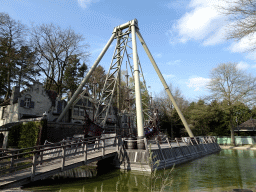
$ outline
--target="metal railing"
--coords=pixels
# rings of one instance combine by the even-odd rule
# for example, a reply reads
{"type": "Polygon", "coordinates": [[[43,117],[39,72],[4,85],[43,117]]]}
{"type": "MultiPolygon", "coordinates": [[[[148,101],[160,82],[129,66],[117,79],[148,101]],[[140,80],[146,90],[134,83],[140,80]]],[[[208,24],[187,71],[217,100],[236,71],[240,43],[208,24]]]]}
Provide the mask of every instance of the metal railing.
{"type": "MultiPolygon", "coordinates": [[[[172,148],[176,146],[180,147],[181,146],[188,146],[192,145],[193,146],[201,144],[216,143],[217,143],[217,139],[216,138],[211,136],[205,137],[188,137],[176,138],[173,140],[169,139],[167,136],[163,138],[156,138],[152,140],[147,140],[146,138],[142,139],[132,139],[133,142],[138,142],[139,140],[143,140],[145,144],[145,149],[148,150],[148,146],[151,144],[155,144],[158,146],[160,146],[160,144],[168,144],[170,148],[172,148]]],[[[132,141],[129,139],[122,138],[123,144],[124,146],[126,141],[127,142],[132,141]]]]}

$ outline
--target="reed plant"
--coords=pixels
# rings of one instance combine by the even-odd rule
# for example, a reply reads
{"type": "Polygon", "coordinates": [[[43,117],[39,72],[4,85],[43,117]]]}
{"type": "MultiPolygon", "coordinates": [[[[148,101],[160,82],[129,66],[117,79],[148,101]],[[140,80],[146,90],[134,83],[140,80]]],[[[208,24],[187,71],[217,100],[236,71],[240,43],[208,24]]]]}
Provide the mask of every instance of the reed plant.
{"type": "Polygon", "coordinates": [[[149,150],[148,165],[150,166],[151,170],[150,176],[149,179],[149,185],[148,185],[145,183],[143,183],[143,184],[148,191],[154,192],[156,191],[161,192],[165,190],[166,188],[171,187],[173,181],[171,173],[173,172],[175,164],[173,166],[171,169],[172,170],[167,170],[165,165],[162,173],[159,173],[158,170],[160,162],[160,160],[155,160],[157,156],[155,155],[151,149],[151,143],[149,146],[149,150]]]}

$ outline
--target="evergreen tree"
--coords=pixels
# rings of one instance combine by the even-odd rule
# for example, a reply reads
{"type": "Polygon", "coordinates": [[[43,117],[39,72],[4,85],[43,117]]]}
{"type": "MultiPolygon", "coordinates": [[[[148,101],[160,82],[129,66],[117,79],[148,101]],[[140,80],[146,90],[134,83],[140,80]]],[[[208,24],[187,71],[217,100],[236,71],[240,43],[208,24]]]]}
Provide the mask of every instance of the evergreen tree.
{"type": "Polygon", "coordinates": [[[65,70],[64,74],[64,78],[63,85],[64,91],[71,91],[72,95],[76,90],[80,84],[83,78],[88,67],[87,66],[85,63],[81,64],[80,65],[80,60],[76,55],[72,55],[68,60],[68,64],[65,70]]]}
{"type": "Polygon", "coordinates": [[[23,40],[26,33],[25,34],[26,29],[24,25],[23,25],[19,22],[14,21],[16,20],[11,19],[9,15],[4,13],[0,13],[0,39],[1,43],[2,55],[1,63],[4,68],[4,70],[6,74],[6,92],[5,99],[6,101],[9,97],[10,99],[11,91],[11,87],[12,83],[16,77],[16,73],[17,69],[16,64],[17,55],[17,51],[24,41],[23,40]]]}
{"type": "Polygon", "coordinates": [[[19,87],[24,88],[28,86],[33,82],[36,80],[37,76],[40,76],[40,69],[37,67],[36,62],[36,56],[35,52],[31,51],[29,47],[27,46],[22,46],[18,52],[16,56],[16,65],[17,69],[16,76],[16,83],[19,87]]]}

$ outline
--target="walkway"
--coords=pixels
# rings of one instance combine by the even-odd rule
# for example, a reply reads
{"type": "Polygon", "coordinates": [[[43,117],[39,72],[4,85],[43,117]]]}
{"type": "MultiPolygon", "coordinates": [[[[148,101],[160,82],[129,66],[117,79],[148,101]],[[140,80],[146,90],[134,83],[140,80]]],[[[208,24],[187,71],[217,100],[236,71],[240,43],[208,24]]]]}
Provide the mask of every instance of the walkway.
{"type": "MultiPolygon", "coordinates": [[[[191,150],[202,145],[202,148],[194,154],[201,153],[200,150],[205,150],[209,153],[218,146],[215,146],[216,141],[212,138],[187,138],[171,140],[167,138],[158,140],[147,140],[144,137],[145,149],[147,150],[126,150],[123,144],[124,143],[124,139],[120,137],[110,137],[106,138],[94,137],[89,139],[79,139],[50,144],[23,149],[8,151],[0,153],[0,189],[3,189],[21,186],[32,181],[40,180],[64,171],[68,170],[97,161],[110,157],[116,156],[118,161],[121,160],[120,154],[131,154],[130,161],[133,158],[137,159],[128,163],[136,162],[136,160],[141,161],[139,153],[143,153],[146,161],[147,161],[149,148],[151,148],[157,156],[165,162],[167,162],[169,158],[167,152],[171,149],[171,154],[174,153],[187,158],[188,154],[184,156],[185,150],[189,151],[191,158],[193,157],[191,150]],[[208,150],[204,146],[212,145],[214,147],[208,150]],[[118,151],[119,155],[115,156],[118,151]]],[[[176,160],[180,159],[175,157],[176,160]]]]}
{"type": "Polygon", "coordinates": [[[12,151],[11,154],[0,158],[1,173],[8,173],[0,175],[0,189],[19,186],[28,183],[32,181],[40,180],[58,173],[64,171],[87,164],[92,162],[101,160],[115,155],[120,146],[120,139],[116,137],[101,139],[97,137],[89,140],[88,139],[72,141],[69,143],[60,143],[41,146],[19,150],[12,151]],[[24,165],[28,167],[19,171],[24,165]],[[23,152],[29,149],[34,151],[28,152],[23,152]],[[31,157],[23,157],[26,155],[31,157]],[[33,158],[30,156],[33,155],[33,158]]]}

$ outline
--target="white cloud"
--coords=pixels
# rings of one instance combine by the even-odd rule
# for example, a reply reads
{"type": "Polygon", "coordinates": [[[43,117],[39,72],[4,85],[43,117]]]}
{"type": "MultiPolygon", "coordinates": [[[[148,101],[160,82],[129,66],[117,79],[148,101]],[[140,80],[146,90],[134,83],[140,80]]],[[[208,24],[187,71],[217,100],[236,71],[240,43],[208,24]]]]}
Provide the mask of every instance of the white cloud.
{"type": "Polygon", "coordinates": [[[89,4],[94,3],[100,1],[98,0],[78,0],[79,5],[83,8],[87,8],[89,4]]]}
{"type": "Polygon", "coordinates": [[[203,44],[204,46],[213,45],[219,44],[224,42],[225,41],[226,31],[226,26],[222,26],[224,27],[220,27],[218,31],[217,29],[216,32],[209,37],[205,40],[204,40],[203,44]]]}
{"type": "Polygon", "coordinates": [[[256,40],[255,41],[256,35],[256,33],[253,34],[249,36],[247,36],[243,38],[239,41],[232,44],[231,43],[230,50],[233,52],[241,52],[239,53],[245,52],[251,49],[255,46],[256,40]]]}
{"type": "Polygon", "coordinates": [[[249,68],[251,66],[247,63],[242,61],[238,63],[236,67],[238,69],[245,70],[249,68]]]}
{"type": "Polygon", "coordinates": [[[164,78],[166,79],[170,79],[175,77],[175,75],[171,74],[163,74],[164,78]]]}
{"type": "MultiPolygon", "coordinates": [[[[229,4],[221,0],[191,0],[187,8],[187,12],[179,19],[175,23],[172,27],[172,29],[167,32],[166,35],[171,38],[170,43],[176,43],[174,42],[185,43],[191,40],[201,41],[204,46],[214,45],[225,42],[226,38],[228,21],[228,17],[218,11],[218,6],[222,6],[225,7],[229,4]],[[171,37],[172,34],[177,34],[173,37],[171,37]]],[[[231,0],[228,2],[233,1],[231,0]]]]}
{"type": "Polygon", "coordinates": [[[200,91],[202,87],[203,88],[204,88],[210,80],[209,78],[197,77],[193,77],[195,78],[190,78],[186,83],[189,88],[195,88],[194,91],[200,91]]]}
{"type": "Polygon", "coordinates": [[[170,61],[165,64],[169,65],[176,65],[180,63],[182,61],[180,60],[176,60],[174,61],[170,61]]]}
{"type": "Polygon", "coordinates": [[[176,23],[173,27],[173,29],[178,31],[179,37],[179,42],[186,43],[187,41],[192,39],[197,40],[208,38],[216,33],[216,28],[221,28],[220,23],[224,23],[220,21],[221,15],[220,15],[215,7],[214,1],[206,0],[192,0],[189,5],[189,7],[193,9],[185,13],[176,23]]]}
{"type": "MultiPolygon", "coordinates": [[[[180,43],[185,43],[191,40],[199,41],[205,46],[214,45],[222,43],[226,41],[227,34],[229,30],[229,25],[235,24],[229,22],[228,17],[218,11],[218,6],[226,7],[231,5],[235,0],[224,1],[220,0],[191,0],[189,4],[186,9],[187,10],[185,14],[173,24],[172,29],[165,34],[169,37],[171,44],[180,43]]],[[[232,52],[237,52],[241,53],[250,50],[256,43],[256,33],[249,36],[245,37],[238,41],[231,44],[229,48],[232,52]]],[[[246,56],[251,59],[256,60],[256,53],[252,52],[246,56]]],[[[170,9],[172,4],[168,4],[168,6],[170,9]]]]}

